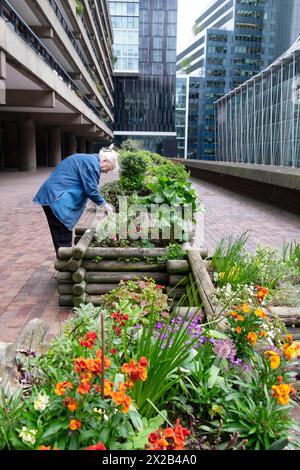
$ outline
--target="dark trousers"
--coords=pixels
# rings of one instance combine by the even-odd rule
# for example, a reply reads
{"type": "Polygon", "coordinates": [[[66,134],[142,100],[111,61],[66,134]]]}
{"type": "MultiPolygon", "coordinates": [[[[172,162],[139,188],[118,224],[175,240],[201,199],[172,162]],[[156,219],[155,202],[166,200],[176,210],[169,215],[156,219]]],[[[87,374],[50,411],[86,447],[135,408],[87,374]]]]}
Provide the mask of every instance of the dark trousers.
{"type": "Polygon", "coordinates": [[[58,251],[58,248],[63,247],[72,247],[72,232],[63,224],[57,219],[52,210],[50,206],[42,206],[48,221],[49,226],[53,242],[55,249],[57,255],[58,251]]]}

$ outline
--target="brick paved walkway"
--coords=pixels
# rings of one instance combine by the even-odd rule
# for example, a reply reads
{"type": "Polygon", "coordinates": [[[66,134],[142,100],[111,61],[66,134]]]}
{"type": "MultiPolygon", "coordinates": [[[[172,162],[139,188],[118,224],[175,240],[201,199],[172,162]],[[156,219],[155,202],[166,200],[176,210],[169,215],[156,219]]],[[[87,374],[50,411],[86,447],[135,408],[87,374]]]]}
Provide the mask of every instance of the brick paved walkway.
{"type": "MultiPolygon", "coordinates": [[[[70,315],[70,309],[59,308],[53,269],[54,251],[46,220],[41,208],[32,204],[32,199],[37,190],[49,173],[50,169],[42,169],[35,173],[24,173],[10,172],[0,173],[0,245],[2,249],[0,261],[0,340],[7,342],[15,340],[27,321],[36,317],[44,319],[51,328],[50,336],[59,331],[61,323],[70,315]]],[[[222,234],[239,233],[251,229],[251,239],[250,248],[259,243],[280,247],[284,237],[291,239],[300,238],[300,218],[296,216],[217,187],[211,184],[195,180],[195,184],[208,209],[205,218],[205,229],[206,243],[211,253],[222,234]]],[[[87,221],[91,216],[88,211],[81,222],[87,221]]],[[[103,176],[103,182],[107,181],[107,177],[103,176]]]]}
{"type": "Polygon", "coordinates": [[[214,185],[210,183],[192,178],[192,181],[198,193],[203,200],[206,208],[206,212],[204,216],[204,241],[211,255],[214,251],[221,237],[233,234],[235,236],[247,231],[251,232],[250,233],[247,249],[251,250],[255,250],[258,244],[265,246],[269,245],[280,250],[282,249],[284,241],[289,242],[297,239],[300,243],[300,217],[268,204],[254,200],[248,197],[214,185]]]}
{"type": "MultiPolygon", "coordinates": [[[[43,318],[51,328],[50,335],[54,334],[59,331],[61,323],[70,315],[70,309],[58,307],[58,299],[56,281],[54,277],[55,272],[53,266],[55,254],[47,222],[41,207],[32,203],[32,199],[42,183],[50,173],[51,169],[40,169],[37,173],[0,172],[0,245],[2,249],[0,261],[0,340],[7,342],[14,341],[26,323],[33,318],[43,318]]],[[[88,221],[92,214],[87,211],[80,222],[88,221]]],[[[101,179],[104,184],[109,178],[104,174],[101,179]]]]}

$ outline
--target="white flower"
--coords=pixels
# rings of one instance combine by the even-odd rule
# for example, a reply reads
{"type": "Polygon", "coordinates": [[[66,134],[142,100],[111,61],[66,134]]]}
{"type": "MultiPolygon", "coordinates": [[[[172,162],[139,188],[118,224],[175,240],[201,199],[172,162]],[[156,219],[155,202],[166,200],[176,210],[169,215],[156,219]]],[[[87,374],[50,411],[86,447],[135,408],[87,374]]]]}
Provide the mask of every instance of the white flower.
{"type": "Polygon", "coordinates": [[[34,403],[34,409],[38,411],[44,411],[48,405],[49,403],[49,396],[40,392],[38,395],[37,399],[34,403]]]}
{"type": "Polygon", "coordinates": [[[25,444],[30,443],[28,444],[34,445],[36,441],[36,438],[37,430],[33,430],[27,429],[28,428],[24,426],[23,425],[22,430],[19,434],[19,436],[25,444]]]}

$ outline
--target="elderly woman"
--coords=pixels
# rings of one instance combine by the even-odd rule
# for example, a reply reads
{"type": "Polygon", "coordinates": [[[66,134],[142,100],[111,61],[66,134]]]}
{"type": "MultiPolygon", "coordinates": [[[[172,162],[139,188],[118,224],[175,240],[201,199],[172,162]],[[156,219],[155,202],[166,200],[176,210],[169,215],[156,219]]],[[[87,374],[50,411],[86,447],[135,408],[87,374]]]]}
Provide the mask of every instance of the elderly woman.
{"type": "Polygon", "coordinates": [[[34,198],[33,202],[42,206],[47,218],[54,246],[57,254],[59,247],[68,247],[72,246],[72,230],[82,215],[86,206],[87,199],[89,199],[99,206],[104,206],[104,211],[108,213],[112,210],[100,194],[98,189],[101,172],[106,173],[118,169],[118,154],[112,150],[112,146],[108,149],[102,149],[99,154],[75,154],[63,160],[43,184],[34,198]]]}

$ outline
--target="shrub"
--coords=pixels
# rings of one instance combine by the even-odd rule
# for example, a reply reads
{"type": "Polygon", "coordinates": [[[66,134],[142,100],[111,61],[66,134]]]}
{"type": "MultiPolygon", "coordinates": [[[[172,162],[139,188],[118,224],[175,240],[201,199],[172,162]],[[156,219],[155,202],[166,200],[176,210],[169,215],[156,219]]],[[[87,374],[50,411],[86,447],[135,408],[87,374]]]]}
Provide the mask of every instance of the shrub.
{"type": "Polygon", "coordinates": [[[123,150],[132,152],[136,152],[143,149],[143,141],[136,140],[132,139],[126,139],[121,145],[121,149],[123,150]]]}
{"type": "Polygon", "coordinates": [[[140,156],[138,152],[126,152],[126,154],[123,154],[120,162],[121,164],[121,168],[120,187],[127,191],[140,191],[143,187],[145,174],[148,167],[148,164],[142,156],[140,156]]]}

